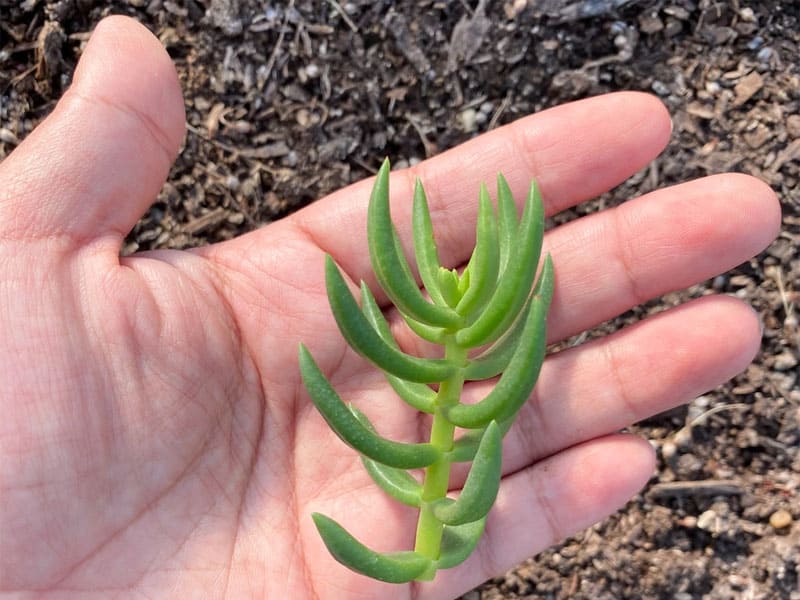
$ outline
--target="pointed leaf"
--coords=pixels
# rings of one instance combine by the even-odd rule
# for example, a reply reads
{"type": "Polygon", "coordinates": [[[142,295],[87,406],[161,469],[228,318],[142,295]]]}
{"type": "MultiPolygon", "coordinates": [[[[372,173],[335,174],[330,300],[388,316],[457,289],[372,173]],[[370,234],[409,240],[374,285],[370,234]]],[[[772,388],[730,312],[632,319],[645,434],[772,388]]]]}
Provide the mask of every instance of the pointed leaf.
{"type": "Polygon", "coordinates": [[[500,484],[502,468],[502,437],[498,424],[493,420],[485,430],[470,470],[459,497],[454,501],[447,498],[432,504],[432,512],[438,520],[448,525],[460,525],[478,520],[486,516],[494,503],[500,484]]]}
{"type": "Polygon", "coordinates": [[[456,526],[445,526],[442,539],[440,556],[436,563],[437,569],[448,569],[463,563],[472,553],[476,547],[483,533],[486,521],[485,517],[474,522],[456,526]]]}
{"type": "MultiPolygon", "coordinates": [[[[384,371],[385,377],[395,391],[404,401],[417,410],[431,414],[435,412],[435,403],[436,394],[430,387],[425,384],[407,381],[384,371]]],[[[397,342],[392,335],[388,324],[374,297],[365,283],[361,282],[362,312],[381,338],[388,344],[399,349],[397,342]]]]}
{"type": "Polygon", "coordinates": [[[344,337],[355,350],[385,371],[406,380],[427,383],[443,381],[453,373],[454,367],[445,361],[438,359],[422,359],[405,354],[382,338],[364,315],[349,290],[338,268],[330,256],[326,256],[326,283],[329,301],[336,321],[344,337]]]}
{"type": "Polygon", "coordinates": [[[470,268],[469,263],[463,270],[459,278],[458,288],[458,292],[462,297],[469,287],[470,283],[470,268]]]}
{"type": "Polygon", "coordinates": [[[446,330],[440,327],[430,326],[413,319],[406,315],[401,315],[404,319],[410,328],[415,334],[423,339],[442,346],[447,335],[446,330]]]}
{"type": "Polygon", "coordinates": [[[410,406],[418,411],[430,414],[435,414],[435,405],[436,393],[426,385],[413,382],[409,382],[386,373],[387,380],[397,395],[410,406]]]}
{"type": "Polygon", "coordinates": [[[499,238],[500,272],[504,271],[507,265],[509,257],[514,247],[518,229],[518,223],[517,210],[513,196],[509,186],[502,174],[498,174],[497,179],[498,228],[499,238]]]}
{"type": "Polygon", "coordinates": [[[542,244],[544,225],[544,216],[542,200],[538,188],[534,182],[531,187],[520,224],[518,239],[511,251],[508,265],[499,279],[493,295],[484,310],[472,324],[456,333],[456,342],[463,347],[473,347],[492,342],[501,336],[515,319],[530,293],[542,244]]]}
{"type": "Polygon", "coordinates": [[[474,429],[465,432],[455,441],[452,448],[448,453],[448,458],[451,463],[464,462],[472,462],[476,453],[483,435],[484,429],[474,429]]]}
{"type": "Polygon", "coordinates": [[[465,316],[469,316],[476,310],[482,307],[491,296],[497,279],[499,266],[498,227],[488,190],[482,183],[480,190],[479,208],[476,232],[476,245],[469,263],[470,282],[466,291],[456,307],[458,313],[465,316]]]}
{"type": "MultiPolygon", "coordinates": [[[[462,462],[472,462],[474,459],[486,428],[482,429],[474,429],[464,432],[454,443],[452,449],[446,454],[451,463],[462,462]]],[[[505,436],[513,424],[514,417],[497,421],[501,436],[505,436]]]]}
{"type": "Polygon", "coordinates": [[[533,294],[526,302],[521,311],[518,318],[507,332],[489,348],[478,356],[468,361],[464,371],[465,380],[483,380],[491,378],[503,372],[507,367],[519,343],[532,302],[533,294]]]}
{"type": "Polygon", "coordinates": [[[553,290],[553,271],[552,262],[548,254],[543,266],[539,288],[539,293],[533,296],[532,305],[521,336],[521,341],[508,366],[491,392],[481,401],[472,405],[460,404],[444,410],[448,420],[458,426],[466,428],[481,428],[492,420],[502,420],[514,414],[525,402],[533,389],[544,359],[546,344],[546,316],[553,290]]]}
{"type": "Polygon", "coordinates": [[[422,487],[407,471],[384,465],[362,456],[362,461],[367,471],[375,483],[390,496],[402,503],[414,507],[420,508],[422,487]]]}
{"type": "MultiPolygon", "coordinates": [[[[541,294],[542,284],[552,284],[552,277],[540,277],[532,294],[528,299],[521,312],[519,317],[507,332],[493,345],[477,357],[469,361],[464,370],[465,380],[480,380],[492,378],[505,370],[519,342],[529,312],[533,297],[541,294]]],[[[549,267],[552,271],[552,261],[549,267]]]]}
{"type": "Polygon", "coordinates": [[[391,583],[404,583],[412,581],[434,570],[435,566],[431,560],[412,551],[389,553],[378,553],[362,544],[333,519],[319,513],[313,513],[312,518],[326,546],[335,559],[352,570],[375,579],[391,583]]]}
{"type": "Polygon", "coordinates": [[[441,265],[438,255],[438,251],[435,242],[430,214],[426,196],[421,181],[417,179],[415,185],[413,210],[412,215],[412,227],[414,235],[414,242],[415,254],[418,270],[426,289],[434,302],[442,306],[447,306],[439,288],[438,277],[438,272],[441,265]]]}
{"type": "Polygon", "coordinates": [[[458,314],[450,308],[432,304],[425,299],[413,277],[402,250],[398,248],[397,238],[391,218],[389,204],[389,161],[385,160],[379,172],[372,193],[368,209],[368,245],[373,269],[382,288],[399,309],[416,319],[432,325],[447,327],[459,326],[461,320],[458,314]]]}
{"type": "Polygon", "coordinates": [[[365,426],[344,403],[322,373],[308,350],[301,344],[299,354],[299,361],[302,379],[312,401],[333,430],[344,442],[362,454],[376,461],[389,466],[406,469],[411,468],[420,468],[431,465],[438,460],[441,454],[437,448],[428,443],[416,444],[400,443],[383,438],[375,433],[374,428],[365,426]]]}
{"type": "MultiPolygon", "coordinates": [[[[388,466],[377,462],[361,455],[362,462],[374,482],[389,495],[404,504],[418,508],[421,504],[422,487],[406,470],[388,466]]],[[[359,422],[370,431],[375,432],[373,425],[362,412],[351,406],[350,409],[359,422]]]]}
{"type": "Polygon", "coordinates": [[[439,287],[442,295],[447,304],[451,307],[455,307],[461,298],[460,283],[460,279],[456,271],[444,267],[440,267],[437,276],[439,287]]]}

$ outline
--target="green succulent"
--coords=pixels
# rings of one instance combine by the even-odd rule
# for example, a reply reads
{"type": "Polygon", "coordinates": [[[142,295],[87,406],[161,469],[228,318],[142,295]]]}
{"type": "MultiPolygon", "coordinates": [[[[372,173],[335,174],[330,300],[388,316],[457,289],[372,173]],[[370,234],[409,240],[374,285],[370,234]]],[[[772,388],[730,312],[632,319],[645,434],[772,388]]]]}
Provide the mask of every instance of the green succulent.
{"type": "Polygon", "coordinates": [[[502,440],[535,385],[546,351],[546,317],[553,291],[553,264],[548,254],[535,282],[544,231],[544,210],[538,186],[533,181],[520,218],[509,187],[502,175],[498,175],[496,214],[485,185],[480,188],[475,250],[461,274],[440,264],[425,193],[421,181],[416,183],[413,210],[414,249],[418,271],[430,299],[423,295],[405,258],[389,212],[389,160],[380,168],[370,199],[367,228],[371,263],[379,284],[411,328],[419,337],[444,347],[444,359],[414,357],[400,350],[380,309],[368,287],[361,282],[361,303],[356,302],[332,257],[325,257],[327,295],[336,321],[349,346],[380,368],[397,395],[414,409],[433,415],[430,439],[428,443],[401,443],[381,437],[363,413],[342,401],[302,343],[299,354],[301,374],[311,400],[336,434],[360,454],[365,468],[376,484],[397,501],[419,510],[415,550],[380,554],[364,546],[333,519],[318,513],[311,515],[331,555],[350,569],[376,579],[396,583],[433,579],[437,570],[454,567],[466,560],[478,543],[501,481],[502,440]],[[460,403],[464,383],[498,377],[497,383],[486,397],[473,405],[460,403]],[[470,471],[457,498],[447,497],[451,464],[471,461],[470,471]],[[408,469],[425,469],[422,484],[409,474],[408,469]],[[464,429],[456,439],[456,427],[464,429]]]}

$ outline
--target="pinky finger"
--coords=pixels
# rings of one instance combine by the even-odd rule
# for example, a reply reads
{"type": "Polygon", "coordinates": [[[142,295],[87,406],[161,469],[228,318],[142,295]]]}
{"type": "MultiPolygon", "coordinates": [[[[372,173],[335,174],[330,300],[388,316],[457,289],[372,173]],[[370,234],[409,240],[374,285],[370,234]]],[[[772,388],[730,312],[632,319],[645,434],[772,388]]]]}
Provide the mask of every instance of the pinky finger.
{"type": "Polygon", "coordinates": [[[494,507],[490,513],[483,538],[474,554],[459,568],[440,572],[434,582],[421,584],[418,597],[422,599],[451,598],[467,591],[487,580],[503,573],[515,565],[567,537],[601,520],[621,507],[646,484],[654,469],[654,452],[647,442],[633,436],[617,434],[603,437],[570,448],[504,478],[494,507]]]}

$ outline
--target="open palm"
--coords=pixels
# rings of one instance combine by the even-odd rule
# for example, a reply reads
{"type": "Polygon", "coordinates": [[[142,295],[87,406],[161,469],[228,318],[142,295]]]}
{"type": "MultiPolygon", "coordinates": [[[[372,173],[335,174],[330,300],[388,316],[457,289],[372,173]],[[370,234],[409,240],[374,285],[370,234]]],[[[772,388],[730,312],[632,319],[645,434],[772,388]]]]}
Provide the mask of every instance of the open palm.
{"type": "MultiPolygon", "coordinates": [[[[302,389],[297,364],[297,343],[304,341],[342,396],[363,408],[386,437],[421,442],[426,424],[393,396],[381,375],[345,346],[328,308],[324,289],[323,254],[331,253],[354,283],[364,278],[376,292],[366,253],[365,218],[370,182],[358,183],[281,221],[230,242],[186,252],[160,251],[119,259],[122,239],[157,194],[183,135],[183,110],[176,76],[165,52],[144,28],[122,17],[101,23],[82,60],[73,85],[53,114],[0,167],[0,590],[134,595],[196,597],[446,598],[455,596],[616,509],[649,478],[654,463],[648,443],[615,432],[632,422],[691,398],[743,369],[759,345],[759,324],[750,309],[730,298],[710,297],[676,308],[616,334],[554,355],[546,361],[536,392],[505,441],[503,485],[479,549],[467,563],[424,584],[392,587],[349,572],[329,557],[310,520],[313,510],[329,514],[376,550],[413,548],[414,514],[383,496],[361,468],[358,457],[330,432],[302,389]]],[[[728,269],[762,249],[775,234],[780,214],[772,190],[752,178],[730,174],[666,189],[548,232],[544,243],[557,262],[557,283],[549,325],[550,341],[557,341],[619,314],[637,303],[728,269]]],[[[549,215],[603,192],[651,161],[669,139],[669,117],[654,98],[632,92],[583,101],[526,118],[392,177],[393,210],[403,241],[409,241],[411,182],[420,175],[427,188],[444,264],[459,265],[473,250],[477,184],[502,170],[519,198],[536,175],[549,215]]],[[[395,320],[397,335],[409,351],[425,353],[395,320]]],[[[478,397],[488,384],[474,384],[468,391],[478,397]]]]}

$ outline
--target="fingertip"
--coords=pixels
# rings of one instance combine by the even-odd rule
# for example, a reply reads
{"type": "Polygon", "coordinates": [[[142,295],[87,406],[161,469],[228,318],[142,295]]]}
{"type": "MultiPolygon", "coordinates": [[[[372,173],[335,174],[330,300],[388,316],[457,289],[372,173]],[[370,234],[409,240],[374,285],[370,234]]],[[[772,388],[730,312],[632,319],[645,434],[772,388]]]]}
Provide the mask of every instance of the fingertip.
{"type": "Polygon", "coordinates": [[[760,315],[752,305],[735,297],[724,295],[708,297],[699,301],[705,300],[718,318],[724,318],[727,323],[720,323],[719,330],[728,332],[729,337],[725,346],[733,353],[725,364],[728,372],[724,374],[726,380],[745,370],[757,355],[761,347],[764,326],[760,315]]]}
{"type": "Polygon", "coordinates": [[[646,439],[630,434],[614,434],[582,444],[581,460],[573,466],[578,472],[571,473],[572,480],[580,483],[581,492],[575,488],[574,500],[578,505],[575,510],[583,509],[589,517],[581,526],[587,526],[624,505],[633,496],[643,489],[651,477],[656,467],[656,456],[653,447],[646,439]]]}
{"type": "Polygon", "coordinates": [[[185,110],[178,76],[168,52],[150,30],[136,20],[126,16],[114,15],[105,18],[98,23],[86,47],[75,72],[72,90],[84,97],[104,99],[113,92],[112,104],[125,104],[135,113],[143,116],[144,124],[160,141],[166,150],[176,154],[185,134],[185,110]]]}
{"type": "Polygon", "coordinates": [[[627,112],[632,109],[647,118],[647,129],[653,136],[655,142],[661,144],[662,148],[667,145],[673,130],[673,122],[667,106],[655,94],[639,91],[621,91],[606,95],[610,100],[621,104],[620,110],[627,112]]]}
{"type": "Polygon", "coordinates": [[[738,183],[739,195],[750,201],[747,207],[754,219],[754,223],[760,225],[761,231],[761,250],[767,247],[779,234],[782,224],[782,214],[780,202],[776,193],[768,183],[757,177],[743,173],[730,173],[731,180],[738,183]]]}
{"type": "MultiPolygon", "coordinates": [[[[720,231],[727,231],[728,246],[741,248],[739,255],[755,256],[772,243],[780,232],[782,223],[781,206],[776,193],[766,182],[756,177],[742,173],[723,173],[698,180],[705,194],[712,196],[711,190],[714,185],[717,189],[712,193],[718,208],[719,217],[709,224],[720,231]]],[[[732,269],[739,262],[728,266],[732,269]]]]}

